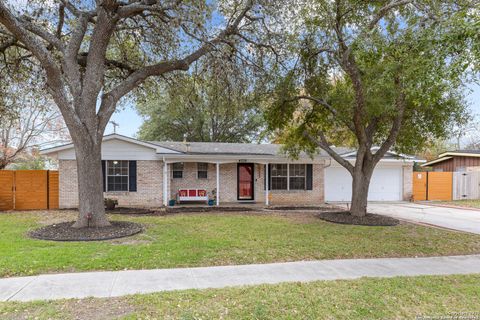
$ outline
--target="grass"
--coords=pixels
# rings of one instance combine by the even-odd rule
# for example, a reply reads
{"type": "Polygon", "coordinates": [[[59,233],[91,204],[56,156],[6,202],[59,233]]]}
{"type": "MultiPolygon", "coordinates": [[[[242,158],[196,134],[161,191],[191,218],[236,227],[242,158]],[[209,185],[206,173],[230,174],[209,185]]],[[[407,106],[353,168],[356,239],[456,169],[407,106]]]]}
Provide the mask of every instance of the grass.
{"type": "Polygon", "coordinates": [[[460,200],[444,201],[438,202],[438,204],[449,205],[463,207],[472,208],[476,208],[480,209],[480,201],[479,199],[476,199],[472,200],[460,200]]]}
{"type": "Polygon", "coordinates": [[[0,215],[0,276],[4,277],[44,273],[104,270],[143,269],[261,263],[302,260],[349,258],[422,256],[471,254],[480,252],[480,236],[408,224],[403,224],[393,227],[373,227],[341,225],[325,222],[313,217],[290,213],[285,216],[272,215],[220,214],[199,214],[163,216],[113,216],[109,218],[140,222],[146,226],[146,231],[133,237],[101,242],[57,242],[31,239],[26,235],[29,230],[46,224],[75,219],[75,213],[63,211],[28,212],[6,213],[0,215]]]}
{"type": "Polygon", "coordinates": [[[117,298],[47,301],[24,303],[9,302],[0,304],[0,318],[5,319],[162,319],[406,319],[413,319],[418,316],[445,316],[453,313],[468,312],[472,315],[480,316],[480,291],[478,287],[480,275],[457,275],[447,276],[400,277],[394,278],[364,278],[356,280],[322,281],[307,283],[291,283],[219,289],[193,290],[129,296],[117,298]]]}

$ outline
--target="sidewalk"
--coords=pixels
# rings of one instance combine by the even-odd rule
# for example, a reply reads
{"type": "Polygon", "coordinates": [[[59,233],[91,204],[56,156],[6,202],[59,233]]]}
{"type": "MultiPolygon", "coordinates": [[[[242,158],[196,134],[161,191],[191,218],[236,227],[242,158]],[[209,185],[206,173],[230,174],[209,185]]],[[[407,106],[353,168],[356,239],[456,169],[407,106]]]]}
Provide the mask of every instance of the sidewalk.
{"type": "Polygon", "coordinates": [[[56,274],[0,279],[0,301],[25,301],[51,299],[95,297],[111,297],[131,294],[190,289],[221,288],[231,286],[270,284],[285,282],[304,282],[322,280],[353,279],[363,277],[381,277],[460,274],[480,273],[480,255],[420,258],[387,258],[305,261],[267,264],[190,268],[145,270],[56,274]]]}

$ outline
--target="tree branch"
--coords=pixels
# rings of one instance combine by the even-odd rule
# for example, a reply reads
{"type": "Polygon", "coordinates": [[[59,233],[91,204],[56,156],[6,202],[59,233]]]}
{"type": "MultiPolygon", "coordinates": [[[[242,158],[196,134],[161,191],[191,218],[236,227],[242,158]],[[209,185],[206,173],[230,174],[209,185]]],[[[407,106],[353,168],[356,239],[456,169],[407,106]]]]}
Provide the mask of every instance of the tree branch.
{"type": "Polygon", "coordinates": [[[303,135],[313,143],[325,151],[337,162],[345,168],[353,175],[354,166],[347,160],[333,150],[327,140],[323,132],[321,131],[317,131],[317,133],[320,138],[320,140],[317,139],[313,136],[306,130],[304,130],[303,135]]]}
{"type": "Polygon", "coordinates": [[[399,93],[399,94],[396,100],[396,105],[397,113],[395,117],[391,128],[389,134],[387,138],[376,152],[373,157],[374,163],[377,163],[384,155],[394,144],[399,133],[401,128],[404,114],[406,107],[406,98],[405,94],[403,90],[403,85],[401,81],[397,75],[395,78],[395,85],[399,93]]]}
{"type": "Polygon", "coordinates": [[[240,24],[247,13],[253,7],[253,2],[249,0],[249,2],[237,17],[214,39],[205,43],[199,48],[182,59],[169,61],[165,61],[152,65],[144,67],[132,73],[121,83],[114,88],[109,92],[103,95],[101,105],[97,114],[99,118],[99,129],[103,128],[107,125],[108,120],[113,113],[117,102],[121,98],[140,84],[144,82],[149,76],[158,76],[175,70],[182,71],[187,71],[191,64],[206,54],[214,50],[216,45],[224,42],[226,38],[236,33],[240,24]]]}
{"type": "Polygon", "coordinates": [[[310,96],[306,95],[298,95],[286,101],[286,102],[290,102],[295,101],[301,99],[309,100],[315,103],[315,104],[323,106],[326,109],[337,119],[339,120],[345,125],[354,133],[355,133],[355,128],[352,123],[351,123],[340,117],[337,110],[323,99],[310,96]]]}

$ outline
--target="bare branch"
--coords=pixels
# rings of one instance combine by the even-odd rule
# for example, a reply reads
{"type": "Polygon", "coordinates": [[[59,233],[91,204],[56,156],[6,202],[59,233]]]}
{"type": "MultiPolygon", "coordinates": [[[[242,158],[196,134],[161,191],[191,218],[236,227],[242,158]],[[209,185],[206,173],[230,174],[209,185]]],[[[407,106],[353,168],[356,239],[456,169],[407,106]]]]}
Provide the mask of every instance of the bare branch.
{"type": "Polygon", "coordinates": [[[45,30],[44,28],[39,27],[24,17],[19,20],[19,23],[21,23],[25,29],[29,31],[38,36],[48,43],[49,45],[54,47],[58,50],[62,52],[64,51],[64,47],[59,38],[45,30]]]}
{"type": "Polygon", "coordinates": [[[187,71],[191,64],[206,54],[216,49],[216,45],[224,42],[226,38],[237,33],[238,27],[247,13],[253,6],[252,0],[249,3],[233,21],[214,39],[205,43],[199,48],[182,59],[162,62],[152,65],[144,67],[130,74],[124,81],[107,93],[102,96],[102,103],[97,114],[99,118],[99,129],[103,130],[107,123],[109,118],[114,112],[117,101],[140,84],[144,82],[149,76],[159,76],[165,73],[177,70],[180,71],[187,71]]]}
{"type": "Polygon", "coordinates": [[[355,133],[355,128],[352,123],[351,123],[346,120],[341,118],[339,115],[337,110],[323,99],[306,95],[298,95],[289,100],[286,101],[289,102],[302,99],[311,101],[318,105],[322,106],[330,112],[335,118],[339,120],[344,124],[354,133],[355,133]]]}
{"type": "Polygon", "coordinates": [[[374,28],[380,20],[392,10],[396,8],[413,2],[413,0],[396,0],[398,1],[393,1],[379,9],[378,11],[368,25],[367,30],[370,30],[374,28]]]}
{"type": "Polygon", "coordinates": [[[317,135],[319,136],[320,140],[319,140],[312,135],[308,130],[303,131],[303,135],[313,143],[317,145],[317,146],[325,151],[337,162],[345,168],[352,174],[353,174],[354,166],[347,160],[333,150],[327,140],[323,132],[321,131],[317,131],[317,135]]]}

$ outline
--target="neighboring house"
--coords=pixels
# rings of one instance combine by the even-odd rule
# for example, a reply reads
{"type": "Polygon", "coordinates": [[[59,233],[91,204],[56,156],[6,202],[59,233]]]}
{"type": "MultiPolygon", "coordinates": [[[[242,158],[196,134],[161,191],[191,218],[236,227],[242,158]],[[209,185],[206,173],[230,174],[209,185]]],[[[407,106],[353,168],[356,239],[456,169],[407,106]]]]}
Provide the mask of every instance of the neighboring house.
{"type": "Polygon", "coordinates": [[[445,152],[439,155],[437,159],[427,162],[421,165],[423,167],[428,167],[437,172],[455,172],[476,171],[480,171],[480,150],[458,150],[452,151],[445,152]]]}
{"type": "MultiPolygon", "coordinates": [[[[351,175],[323,151],[312,159],[305,154],[301,154],[299,160],[292,160],[281,153],[281,145],[269,144],[213,143],[189,142],[148,142],[114,134],[105,136],[102,145],[102,164],[103,168],[105,197],[118,199],[120,206],[145,206],[156,207],[168,204],[168,200],[177,198],[179,190],[203,190],[198,196],[204,196],[203,189],[211,199],[215,195],[217,204],[251,202],[270,204],[290,204],[294,205],[319,204],[329,201],[351,201],[351,175]]],[[[369,200],[394,201],[410,199],[412,192],[412,177],[413,157],[398,155],[390,152],[378,164],[371,181],[369,200]]],[[[40,153],[58,159],[59,168],[60,208],[76,207],[78,203],[77,184],[77,175],[74,146],[71,144],[43,150],[40,153]]],[[[347,159],[355,160],[355,151],[343,148],[335,149],[347,159]]]]}

